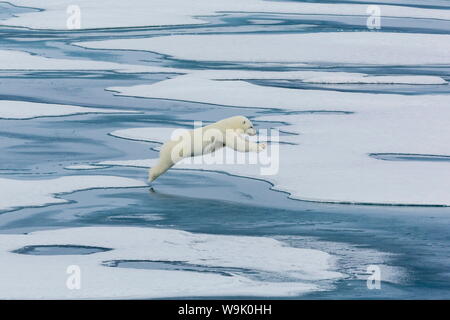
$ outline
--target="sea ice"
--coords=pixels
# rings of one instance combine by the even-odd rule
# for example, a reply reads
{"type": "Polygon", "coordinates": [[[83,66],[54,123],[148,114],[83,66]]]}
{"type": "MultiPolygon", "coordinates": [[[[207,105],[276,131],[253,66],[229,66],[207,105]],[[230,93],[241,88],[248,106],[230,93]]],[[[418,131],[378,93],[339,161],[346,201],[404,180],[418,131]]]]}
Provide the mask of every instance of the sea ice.
{"type": "MultiPolygon", "coordinates": [[[[312,90],[283,88],[257,85],[242,81],[220,81],[197,75],[193,73],[147,85],[140,85],[128,87],[112,87],[107,89],[115,91],[119,95],[180,100],[230,106],[260,108],[285,109],[295,111],[318,110],[330,110],[358,112],[380,107],[405,108],[412,106],[423,107],[424,112],[435,106],[444,107],[450,103],[450,96],[445,94],[423,95],[382,94],[342,92],[327,90],[312,90]]],[[[277,76],[280,80],[284,76],[281,71],[277,76]]]]}
{"type": "MultiPolygon", "coordinates": [[[[433,154],[442,154],[447,148],[450,130],[446,123],[447,117],[436,117],[435,114],[448,114],[447,106],[430,106],[429,109],[421,106],[410,106],[407,110],[401,107],[381,106],[367,109],[351,114],[327,113],[306,113],[294,115],[264,117],[255,119],[291,123],[279,129],[298,134],[281,136],[281,141],[289,144],[279,143],[279,171],[272,175],[260,176],[259,165],[251,164],[222,163],[219,161],[182,161],[174,168],[219,171],[225,171],[232,174],[268,180],[273,183],[275,189],[289,192],[292,198],[303,200],[345,203],[432,205],[450,205],[450,199],[447,191],[450,187],[450,173],[446,162],[420,162],[384,161],[369,157],[373,151],[433,154]]],[[[139,129],[122,130],[121,135],[131,139],[153,141],[158,139],[162,142],[169,139],[170,133],[174,128],[143,128],[139,129]],[[163,137],[162,131],[168,136],[163,137]]],[[[100,165],[118,165],[140,167],[152,167],[158,159],[143,160],[103,161],[100,165]]],[[[235,151],[227,149],[227,156],[235,151]]],[[[211,157],[222,157],[219,152],[211,157]]]]}
{"type": "Polygon", "coordinates": [[[42,206],[52,204],[64,203],[68,201],[56,196],[66,193],[90,189],[105,188],[115,188],[138,187],[146,186],[146,184],[138,180],[113,176],[65,176],[54,179],[36,180],[20,180],[0,178],[0,190],[2,190],[2,195],[0,198],[0,210],[10,210],[16,208],[31,206],[42,206]]]}
{"type": "MultiPolygon", "coordinates": [[[[199,16],[223,15],[225,13],[240,13],[244,12],[253,13],[334,15],[367,16],[367,4],[336,4],[330,5],[326,3],[302,3],[287,1],[274,1],[248,0],[244,1],[238,0],[154,0],[150,1],[132,0],[125,1],[119,0],[78,0],[76,4],[81,10],[81,28],[85,29],[96,28],[111,28],[124,27],[202,24],[207,22],[199,16]]],[[[21,13],[2,21],[6,25],[42,29],[67,29],[67,21],[71,14],[67,13],[68,6],[75,4],[72,0],[10,0],[14,5],[38,8],[45,10],[21,13]]],[[[379,5],[383,17],[402,17],[450,20],[450,14],[448,10],[428,9],[404,6],[386,5],[379,5]]]]}
{"type": "Polygon", "coordinates": [[[13,50],[0,50],[0,70],[82,70],[112,70],[116,72],[127,73],[168,73],[177,72],[178,70],[174,69],[154,66],[119,64],[110,62],[74,59],[65,59],[49,58],[32,54],[25,52],[13,50]]]}
{"type": "Polygon", "coordinates": [[[450,35],[431,34],[375,32],[330,32],[328,33],[247,34],[197,35],[179,35],[148,38],[126,39],[118,39],[83,43],[79,44],[93,48],[127,49],[151,51],[172,56],[179,59],[211,61],[256,62],[291,62],[317,64],[368,64],[395,65],[450,64],[450,35]]]}
{"type": "Polygon", "coordinates": [[[94,170],[98,169],[107,168],[104,166],[94,165],[84,164],[86,165],[81,164],[79,165],[71,165],[64,167],[64,169],[69,170],[94,170]]]}
{"type": "Polygon", "coordinates": [[[0,119],[30,119],[40,117],[61,116],[65,116],[78,114],[97,113],[132,113],[135,111],[129,111],[113,109],[108,109],[83,107],[68,105],[53,104],[29,102],[25,101],[20,101],[0,100],[0,119]]]}
{"type": "Polygon", "coordinates": [[[200,296],[291,296],[318,290],[325,290],[330,288],[332,281],[342,277],[340,273],[333,271],[334,258],[324,251],[290,247],[275,239],[264,237],[233,236],[198,234],[168,229],[127,227],[85,227],[33,232],[29,234],[0,234],[0,298],[17,299],[137,298],[183,297],[200,296]],[[254,279],[243,273],[235,272],[230,276],[212,272],[194,272],[179,270],[150,270],[107,266],[109,261],[140,260],[172,262],[180,261],[206,267],[227,267],[249,269],[256,273],[260,272],[285,279],[284,281],[254,279]],[[25,255],[12,252],[25,246],[48,245],[68,245],[111,248],[114,250],[84,255],[25,255]],[[66,272],[69,266],[79,266],[80,276],[80,289],[69,290],[66,284],[71,275],[66,272]]]}

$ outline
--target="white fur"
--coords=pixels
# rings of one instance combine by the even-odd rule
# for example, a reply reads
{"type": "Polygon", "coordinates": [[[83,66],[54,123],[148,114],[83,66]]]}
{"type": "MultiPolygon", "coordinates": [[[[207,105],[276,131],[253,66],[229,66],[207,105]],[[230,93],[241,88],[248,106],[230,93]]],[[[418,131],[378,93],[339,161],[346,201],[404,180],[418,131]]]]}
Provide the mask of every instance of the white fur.
{"type": "Polygon", "coordinates": [[[153,181],[158,177],[184,158],[207,154],[226,146],[240,152],[258,152],[264,150],[267,146],[263,143],[254,143],[242,137],[241,134],[255,135],[256,131],[253,126],[250,120],[242,116],[236,116],[213,123],[207,126],[188,131],[167,142],[161,147],[159,160],[158,164],[153,167],[149,170],[149,182],[153,181]]]}

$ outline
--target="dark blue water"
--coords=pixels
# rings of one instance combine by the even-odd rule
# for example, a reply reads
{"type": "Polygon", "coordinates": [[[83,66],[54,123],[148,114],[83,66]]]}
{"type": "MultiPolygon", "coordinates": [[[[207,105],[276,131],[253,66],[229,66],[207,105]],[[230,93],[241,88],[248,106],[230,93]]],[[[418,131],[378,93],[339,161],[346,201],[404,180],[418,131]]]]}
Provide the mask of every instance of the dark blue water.
{"type": "Polygon", "coordinates": [[[19,249],[13,251],[14,253],[32,255],[82,255],[93,254],[99,252],[103,252],[108,251],[113,249],[98,247],[83,246],[71,245],[36,245],[34,246],[26,246],[19,249]]]}
{"type": "MultiPolygon", "coordinates": [[[[298,297],[308,299],[369,298],[450,299],[450,208],[338,205],[305,202],[289,199],[287,194],[271,190],[269,182],[232,176],[219,172],[200,172],[184,170],[172,170],[159,179],[152,192],[147,188],[88,190],[62,196],[69,203],[35,208],[21,208],[11,211],[0,212],[0,233],[20,233],[64,227],[109,225],[114,226],[143,226],[178,229],[213,234],[249,235],[274,237],[294,246],[318,249],[338,256],[338,270],[348,276],[338,281],[334,289],[298,297]],[[401,274],[395,280],[382,282],[382,290],[368,290],[362,272],[370,264],[388,265],[401,274]]],[[[86,171],[68,170],[63,167],[75,164],[89,164],[101,161],[152,158],[158,155],[152,148],[157,144],[125,140],[108,135],[114,130],[140,127],[191,126],[193,120],[214,121],[237,114],[253,117],[268,114],[285,114],[285,110],[247,109],[178,101],[118,96],[104,88],[115,86],[127,86],[156,83],[175,75],[167,73],[140,74],[105,71],[0,71],[0,99],[67,104],[90,107],[123,109],[140,113],[113,115],[97,114],[38,118],[27,120],[0,120],[0,178],[35,180],[71,175],[113,175],[145,180],[147,170],[136,168],[107,167],[86,171]]],[[[49,31],[21,29],[0,26],[0,49],[21,50],[50,58],[81,59],[193,69],[218,68],[256,70],[306,70],[362,72],[372,75],[437,75],[450,80],[450,66],[425,67],[419,66],[400,67],[328,65],[311,67],[294,67],[237,63],[203,62],[177,59],[154,53],[128,50],[96,50],[75,46],[71,42],[117,38],[151,37],[170,34],[269,33],[292,33],[366,30],[366,17],[346,17],[321,15],[255,14],[235,13],[217,17],[208,17],[209,25],[192,26],[125,28],[75,31],[49,31]]],[[[448,86],[400,85],[332,85],[306,84],[293,81],[253,81],[259,85],[357,92],[376,92],[404,94],[449,93],[448,86]]],[[[397,32],[450,34],[450,21],[428,19],[384,18],[382,32],[397,32]]],[[[203,267],[183,264],[173,265],[156,261],[114,261],[109,267],[188,270],[194,272],[243,272],[243,270],[223,269],[208,270],[203,267]]],[[[92,254],[87,247],[25,248],[27,254],[92,254]]],[[[449,9],[448,1],[435,0],[424,4],[419,1],[398,3],[410,6],[449,9]]],[[[19,8],[0,2],[0,20],[31,9],[19,8]]],[[[385,156],[379,161],[435,161],[429,157],[385,156]]],[[[255,123],[260,127],[277,126],[277,123],[255,123]]],[[[365,1],[339,1],[343,3],[365,3],[365,1]]]]}

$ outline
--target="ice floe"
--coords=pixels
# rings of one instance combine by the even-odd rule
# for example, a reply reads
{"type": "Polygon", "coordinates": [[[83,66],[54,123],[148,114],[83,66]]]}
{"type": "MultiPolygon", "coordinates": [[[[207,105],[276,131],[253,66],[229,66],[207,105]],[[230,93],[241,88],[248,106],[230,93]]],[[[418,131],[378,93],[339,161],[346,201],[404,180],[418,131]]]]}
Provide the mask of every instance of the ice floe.
{"type": "Polygon", "coordinates": [[[438,84],[447,84],[445,80],[437,76],[401,75],[379,76],[372,76],[362,73],[338,72],[316,71],[297,71],[275,72],[236,70],[207,70],[205,71],[190,72],[190,76],[215,80],[299,80],[308,83],[353,83],[376,84],[438,84]]]}
{"type": "MultiPolygon", "coordinates": [[[[146,26],[180,25],[205,23],[206,21],[198,16],[219,15],[225,12],[230,13],[237,12],[301,14],[367,16],[367,4],[335,4],[331,5],[324,3],[306,3],[251,0],[242,1],[238,0],[160,0],[147,1],[131,0],[125,2],[121,0],[101,0],[93,2],[88,0],[79,0],[75,3],[81,10],[81,28],[108,28],[146,26]]],[[[4,25],[18,26],[41,29],[67,29],[67,19],[71,16],[67,11],[68,7],[74,4],[72,0],[48,0],[44,2],[36,0],[10,0],[15,5],[45,9],[41,11],[20,13],[3,21],[4,25]]],[[[417,8],[413,7],[389,5],[378,5],[384,17],[402,17],[450,20],[450,13],[446,10],[417,8]]]]}
{"type": "MultiPolygon", "coordinates": [[[[276,174],[261,176],[258,164],[233,164],[210,161],[183,161],[174,167],[202,170],[223,171],[236,175],[268,180],[273,183],[275,189],[289,192],[293,198],[304,200],[347,203],[418,205],[450,205],[450,199],[447,191],[450,187],[450,172],[446,162],[416,162],[382,161],[369,156],[374,151],[386,153],[398,152],[405,153],[440,154],[447,149],[450,130],[446,123],[448,108],[442,105],[413,105],[396,107],[381,104],[376,107],[367,108],[363,107],[351,114],[327,113],[303,113],[291,115],[264,117],[258,120],[291,123],[279,129],[298,134],[282,136],[281,140],[287,144],[279,144],[279,170],[276,174]]],[[[170,131],[174,129],[142,128],[114,134],[125,136],[130,139],[153,141],[160,139],[162,143],[170,138],[170,131]],[[162,132],[167,133],[164,139],[162,132]]],[[[157,159],[143,160],[107,161],[99,163],[103,165],[117,165],[141,167],[152,167],[157,159]]],[[[220,152],[212,157],[222,157],[220,152]]],[[[233,150],[227,149],[228,154],[233,150]]]]}
{"type": "Polygon", "coordinates": [[[116,72],[129,73],[142,73],[146,72],[151,73],[167,73],[176,72],[179,70],[155,66],[135,65],[121,64],[109,62],[74,59],[65,59],[49,58],[20,51],[10,50],[0,50],[0,70],[112,70],[116,72]]]}
{"type": "Polygon", "coordinates": [[[450,205],[450,198],[447,191],[450,187],[450,171],[447,162],[437,162],[382,161],[370,157],[370,153],[375,150],[385,153],[401,152],[406,153],[440,154],[448,150],[448,139],[450,131],[445,119],[449,116],[449,109],[443,105],[427,106],[415,105],[395,107],[381,104],[377,108],[357,110],[352,114],[346,115],[328,114],[322,115],[312,114],[266,117],[265,120],[284,121],[292,124],[279,128],[287,131],[299,133],[298,135],[283,136],[283,140],[297,144],[280,145],[280,174],[272,179],[279,183],[280,189],[290,192],[294,197],[309,200],[356,203],[432,205],[450,205]],[[297,170],[285,170],[293,167],[297,170]]]}
{"type": "Polygon", "coordinates": [[[175,69],[178,73],[182,73],[186,74],[185,78],[197,78],[211,80],[296,80],[308,83],[332,83],[337,84],[341,83],[346,84],[354,83],[369,84],[404,84],[427,85],[445,84],[448,82],[438,76],[414,75],[401,75],[379,76],[373,76],[362,73],[319,71],[286,71],[282,72],[266,71],[232,70],[207,70],[195,71],[183,69],[175,69]]]}
{"type": "Polygon", "coordinates": [[[168,229],[124,227],[85,227],[33,232],[29,234],[0,234],[0,282],[2,283],[1,298],[19,299],[135,298],[185,297],[200,296],[291,296],[318,290],[330,289],[333,281],[344,276],[334,270],[334,258],[326,252],[317,250],[291,247],[275,239],[264,237],[233,236],[198,234],[168,229]],[[28,246],[42,246],[45,245],[67,245],[81,247],[110,248],[114,250],[88,254],[70,255],[29,255],[12,252],[28,246]],[[206,270],[211,269],[211,272],[191,271],[187,270],[149,269],[114,267],[113,261],[154,261],[167,264],[181,262],[190,265],[202,266],[206,270]],[[66,270],[79,270],[80,289],[69,289],[66,285],[71,275],[66,270]],[[256,279],[244,271],[251,270],[253,275],[268,275],[269,279],[256,279]],[[226,275],[215,270],[222,267],[229,268],[234,271],[226,275]]]}
{"type": "Polygon", "coordinates": [[[133,39],[117,39],[86,43],[80,44],[94,48],[129,49],[151,51],[169,55],[180,59],[214,61],[255,62],[290,62],[320,64],[370,64],[393,65],[450,64],[450,36],[435,34],[417,34],[378,32],[330,32],[328,33],[275,34],[201,35],[180,35],[133,39]]]}
{"type": "Polygon", "coordinates": [[[66,116],[71,115],[93,113],[133,113],[133,111],[127,111],[123,110],[82,107],[69,105],[65,105],[41,103],[22,101],[0,100],[0,119],[30,119],[40,117],[66,116]]]}
{"type": "Polygon", "coordinates": [[[0,210],[7,210],[24,207],[66,203],[67,201],[59,197],[61,194],[84,190],[102,188],[113,188],[142,187],[146,184],[139,180],[113,176],[65,176],[60,178],[41,180],[20,180],[0,178],[0,190],[2,190],[2,195],[0,198],[0,210]]]}
{"type": "MultiPolygon", "coordinates": [[[[421,95],[381,94],[295,89],[255,85],[241,80],[262,78],[311,79],[365,79],[365,74],[318,72],[301,72],[206,71],[190,73],[150,85],[109,88],[119,94],[146,97],[181,100],[221,105],[256,108],[272,108],[296,111],[292,114],[260,118],[254,120],[280,122],[290,124],[279,129],[298,134],[283,137],[280,146],[280,171],[275,175],[261,177],[272,182],[276,189],[289,192],[293,198],[305,200],[350,203],[418,205],[450,205],[450,198],[447,191],[450,187],[448,162],[395,162],[381,161],[372,157],[373,153],[392,153],[448,155],[448,140],[450,130],[446,120],[449,116],[450,95],[421,95]]],[[[138,128],[111,133],[122,138],[162,142],[169,139],[171,129],[138,128]]],[[[224,171],[237,175],[261,178],[257,166],[208,164],[196,169],[224,171]]],[[[152,166],[154,160],[140,161],[108,162],[102,164],[142,166],[152,166]]],[[[193,164],[182,162],[177,168],[194,168],[193,164]]],[[[425,80],[408,76],[405,80],[411,82],[425,80]]],[[[430,82],[438,83],[443,79],[430,77],[430,82]]],[[[401,77],[394,77],[401,83],[401,77]]]]}
{"type": "Polygon", "coordinates": [[[434,76],[371,76],[358,74],[350,75],[328,74],[329,75],[318,76],[305,79],[303,82],[311,83],[336,84],[353,84],[351,83],[360,84],[412,84],[416,85],[420,84],[424,85],[441,84],[445,84],[448,82],[440,77],[434,76]]]}
{"type": "MultiPolygon", "coordinates": [[[[242,81],[219,81],[192,73],[180,76],[150,85],[140,85],[128,87],[112,87],[107,89],[115,91],[119,95],[146,97],[189,101],[222,105],[242,107],[273,108],[295,110],[323,110],[358,111],[375,108],[379,106],[396,108],[400,107],[421,106],[425,110],[434,106],[447,106],[450,102],[450,95],[413,95],[358,93],[323,90],[309,90],[261,86],[242,81]]],[[[280,71],[277,78],[283,78],[284,74],[280,71]]],[[[231,73],[227,76],[232,77],[231,73]]]]}

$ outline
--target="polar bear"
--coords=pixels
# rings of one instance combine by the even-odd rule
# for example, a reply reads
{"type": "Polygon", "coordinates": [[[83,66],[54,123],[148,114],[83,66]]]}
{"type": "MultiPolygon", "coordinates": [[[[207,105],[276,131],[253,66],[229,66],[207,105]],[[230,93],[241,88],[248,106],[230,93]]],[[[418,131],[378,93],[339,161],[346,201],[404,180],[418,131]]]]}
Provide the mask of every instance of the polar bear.
{"type": "Polygon", "coordinates": [[[254,143],[240,136],[244,134],[252,136],[256,135],[256,131],[253,126],[252,122],[247,118],[243,116],[236,116],[224,119],[209,125],[185,132],[176,138],[164,143],[160,150],[159,162],[149,170],[149,174],[148,181],[151,182],[164,173],[178,162],[185,158],[211,153],[226,146],[240,152],[260,152],[266,148],[266,143],[254,143]]]}

